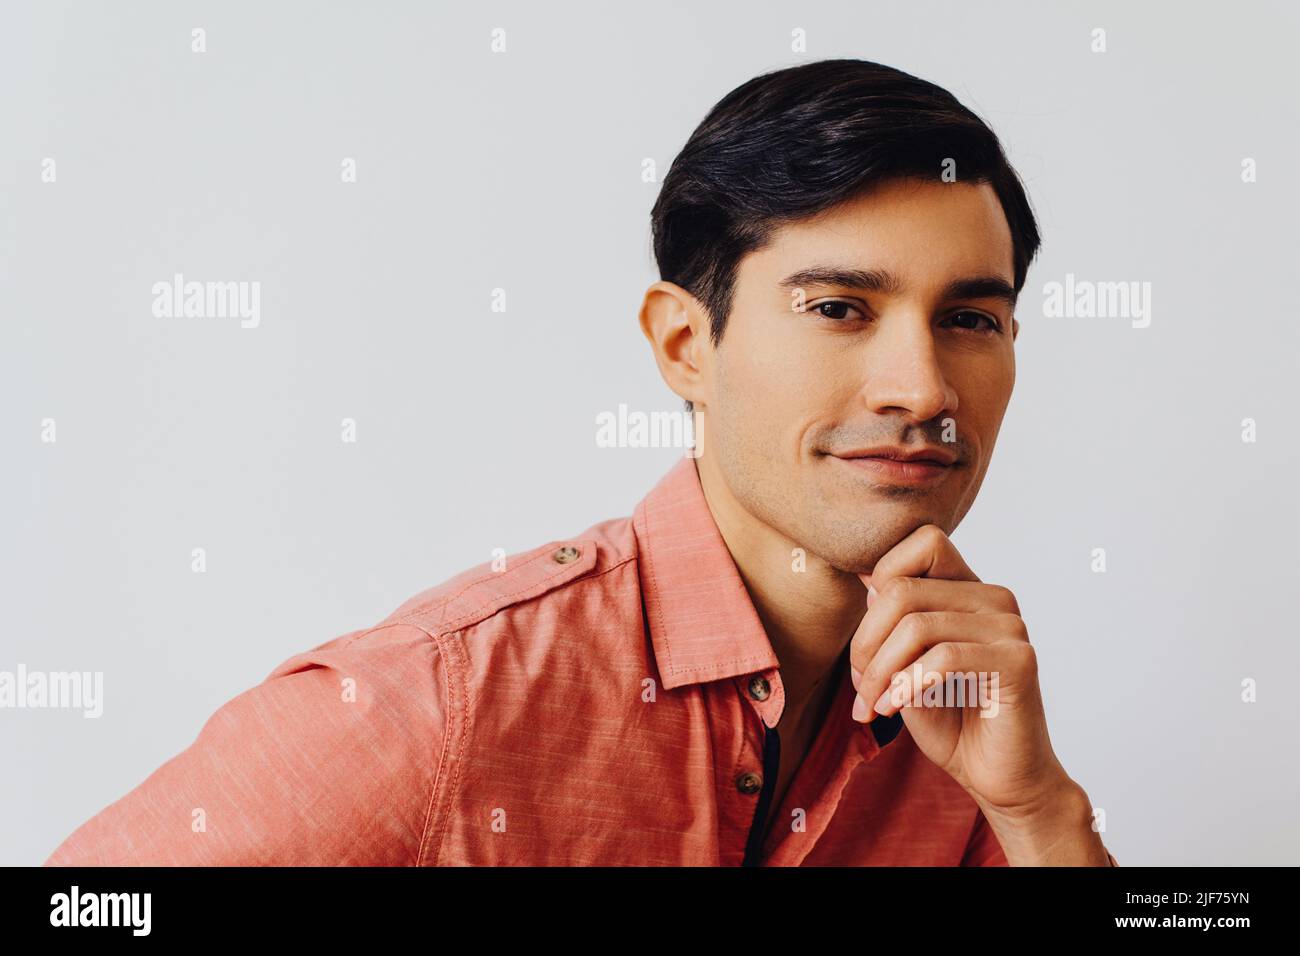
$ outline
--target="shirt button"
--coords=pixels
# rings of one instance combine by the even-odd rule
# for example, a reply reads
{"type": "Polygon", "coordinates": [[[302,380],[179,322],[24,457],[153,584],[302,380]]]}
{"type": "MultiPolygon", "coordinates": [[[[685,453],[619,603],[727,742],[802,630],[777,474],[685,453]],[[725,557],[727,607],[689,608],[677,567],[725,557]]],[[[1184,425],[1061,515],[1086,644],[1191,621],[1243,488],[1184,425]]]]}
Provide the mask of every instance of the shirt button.
{"type": "Polygon", "coordinates": [[[754,772],[746,772],[737,778],[736,784],[739,791],[746,794],[751,794],[761,790],[762,784],[762,779],[760,775],[754,772]]]}
{"type": "Polygon", "coordinates": [[[767,699],[770,693],[770,685],[767,679],[761,676],[756,676],[750,679],[748,687],[749,693],[755,700],[762,701],[767,699]]]}
{"type": "Polygon", "coordinates": [[[580,549],[570,546],[564,546],[555,551],[552,556],[554,561],[563,564],[569,563],[577,559],[580,555],[580,549]]]}

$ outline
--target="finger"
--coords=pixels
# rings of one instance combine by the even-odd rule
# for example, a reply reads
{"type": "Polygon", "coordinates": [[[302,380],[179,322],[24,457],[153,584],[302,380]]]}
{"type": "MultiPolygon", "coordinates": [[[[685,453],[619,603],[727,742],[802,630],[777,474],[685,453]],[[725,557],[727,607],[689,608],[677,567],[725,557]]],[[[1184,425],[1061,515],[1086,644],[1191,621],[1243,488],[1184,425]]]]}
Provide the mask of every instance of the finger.
{"type": "MultiPolygon", "coordinates": [[[[907,706],[913,706],[916,700],[922,700],[926,686],[936,686],[961,675],[975,674],[978,680],[987,681],[990,691],[977,690],[976,704],[983,705],[978,696],[990,693],[995,698],[1024,675],[1031,673],[1035,665],[1035,652],[1028,642],[1004,641],[985,643],[943,641],[934,645],[897,677],[888,689],[872,704],[872,713],[888,716],[907,706]],[[921,676],[922,686],[917,690],[914,678],[918,672],[921,676]]],[[[971,697],[966,693],[966,704],[970,705],[971,697]]]]}
{"type": "Polygon", "coordinates": [[[907,671],[932,648],[943,643],[993,644],[1003,642],[1028,642],[1028,635],[1022,617],[1011,613],[990,613],[978,614],[948,611],[909,612],[890,634],[875,656],[864,669],[857,692],[869,709],[894,686],[900,673],[907,671]]]}
{"type": "Polygon", "coordinates": [[[977,582],[911,577],[893,577],[879,594],[868,598],[869,610],[860,622],[850,643],[850,666],[855,689],[863,671],[889,635],[906,615],[917,611],[944,610],[978,613],[1020,613],[1013,592],[1001,586],[977,582]]]}
{"type": "Polygon", "coordinates": [[[952,580],[979,581],[943,530],[934,524],[926,524],[919,527],[897,543],[877,561],[870,575],[858,575],[864,584],[875,589],[877,595],[891,578],[901,576],[937,578],[952,580]]]}

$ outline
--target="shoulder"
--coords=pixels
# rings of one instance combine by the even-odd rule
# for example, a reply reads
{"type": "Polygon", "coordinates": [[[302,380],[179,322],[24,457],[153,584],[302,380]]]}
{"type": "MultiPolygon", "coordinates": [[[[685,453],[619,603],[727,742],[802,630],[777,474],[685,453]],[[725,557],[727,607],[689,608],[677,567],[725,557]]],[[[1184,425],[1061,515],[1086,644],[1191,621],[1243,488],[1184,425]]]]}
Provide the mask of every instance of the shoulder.
{"type": "MultiPolygon", "coordinates": [[[[554,540],[516,554],[505,554],[468,569],[411,597],[377,624],[336,637],[284,660],[263,680],[261,693],[268,698],[286,697],[285,705],[301,708],[303,695],[314,694],[328,699],[343,693],[359,706],[348,708],[351,714],[398,714],[408,728],[424,726],[443,738],[465,698],[456,693],[495,657],[510,662],[521,640],[536,652],[555,634],[567,638],[558,644],[570,646],[576,634],[597,642],[607,633],[622,642],[633,625],[640,635],[640,592],[636,584],[635,541],[630,517],[604,521],[571,538],[554,540]]],[[[536,665],[550,655],[534,653],[536,665]]]]}
{"type": "Polygon", "coordinates": [[[636,545],[631,517],[622,517],[601,522],[570,538],[555,539],[521,552],[497,555],[409,598],[376,628],[403,626],[415,628],[435,638],[489,622],[525,605],[552,609],[570,603],[597,606],[625,596],[625,574],[635,574],[636,545]]]}
{"type": "Polygon", "coordinates": [[[261,682],[229,700],[207,719],[193,743],[69,836],[46,862],[52,865],[393,865],[435,860],[469,738],[469,708],[485,698],[483,677],[547,680],[559,665],[576,671],[581,652],[573,640],[544,641],[546,635],[626,635],[640,616],[630,517],[599,523],[580,535],[482,563],[412,597],[376,625],[346,633],[286,658],[261,682]],[[524,644],[543,653],[518,654],[524,644]]]}

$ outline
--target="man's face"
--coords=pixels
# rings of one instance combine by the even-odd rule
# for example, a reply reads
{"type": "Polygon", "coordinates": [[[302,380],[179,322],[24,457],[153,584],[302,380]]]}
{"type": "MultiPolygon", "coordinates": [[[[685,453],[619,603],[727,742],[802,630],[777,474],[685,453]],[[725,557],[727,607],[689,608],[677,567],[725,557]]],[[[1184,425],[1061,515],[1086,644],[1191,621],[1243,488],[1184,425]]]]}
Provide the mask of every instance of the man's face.
{"type": "Polygon", "coordinates": [[[984,286],[953,293],[955,282],[996,279],[1010,291],[1013,280],[1012,240],[994,189],[987,185],[894,180],[824,214],[779,229],[768,246],[743,258],[739,267],[733,304],[721,345],[701,356],[705,427],[701,467],[715,468],[741,506],[798,545],[843,571],[866,573],[898,541],[922,524],[935,523],[951,534],[971,506],[987,469],[1015,378],[1013,304],[984,286]],[[956,456],[956,463],[921,480],[900,478],[895,469],[840,457],[879,445],[938,446],[956,456]],[[894,286],[874,289],[872,280],[827,280],[806,270],[888,273],[894,286]]]}

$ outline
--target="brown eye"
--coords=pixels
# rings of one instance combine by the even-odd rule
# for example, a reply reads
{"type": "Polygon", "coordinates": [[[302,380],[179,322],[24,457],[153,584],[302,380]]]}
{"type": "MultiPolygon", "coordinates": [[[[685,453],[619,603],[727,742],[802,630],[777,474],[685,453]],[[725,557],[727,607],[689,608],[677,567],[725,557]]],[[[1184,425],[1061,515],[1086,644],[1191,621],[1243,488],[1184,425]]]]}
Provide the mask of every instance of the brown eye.
{"type": "Polygon", "coordinates": [[[814,305],[813,311],[821,317],[836,321],[844,321],[852,317],[844,313],[851,311],[858,311],[855,306],[847,302],[835,300],[830,300],[814,305]]]}
{"type": "Polygon", "coordinates": [[[954,322],[958,322],[958,327],[965,331],[999,333],[1002,329],[996,320],[985,314],[969,310],[965,310],[954,314],[953,318],[954,322]],[[976,324],[967,327],[961,320],[970,319],[976,324]],[[978,324],[982,320],[986,325],[982,327],[978,324]]]}

